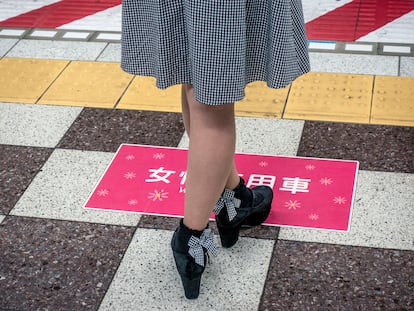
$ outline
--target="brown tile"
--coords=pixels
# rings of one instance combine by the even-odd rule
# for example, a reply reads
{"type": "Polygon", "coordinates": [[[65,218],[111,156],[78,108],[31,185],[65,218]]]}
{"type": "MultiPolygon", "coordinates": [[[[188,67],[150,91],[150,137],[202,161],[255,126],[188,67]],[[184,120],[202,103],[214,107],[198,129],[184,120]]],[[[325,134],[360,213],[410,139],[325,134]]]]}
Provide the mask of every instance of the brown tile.
{"type": "Polygon", "coordinates": [[[360,169],[367,170],[414,173],[414,127],[374,125],[306,121],[304,127],[303,132],[297,156],[340,159],[356,160],[360,161],[360,169]]]}
{"type": "MultiPolygon", "coordinates": [[[[155,229],[175,230],[179,223],[179,218],[173,217],[158,216],[148,215],[142,215],[142,216],[138,225],[139,227],[155,229]]],[[[240,231],[240,236],[243,237],[259,238],[266,239],[277,239],[279,232],[279,227],[269,226],[265,226],[264,225],[251,228],[242,228],[240,231]]],[[[213,230],[215,234],[219,234],[217,228],[215,221],[209,221],[209,227],[213,230]]]]}
{"type": "Polygon", "coordinates": [[[414,251],[393,250],[300,242],[279,240],[275,248],[271,262],[259,310],[412,310],[414,302],[414,251]]]}
{"type": "Polygon", "coordinates": [[[111,152],[115,152],[122,143],[164,146],[168,146],[173,147],[177,146],[184,132],[184,127],[182,122],[180,113],[155,112],[151,111],[121,110],[103,109],[85,108],[75,121],[71,127],[63,138],[58,147],[64,148],[111,152]]]}
{"type": "Polygon", "coordinates": [[[9,213],[28,186],[50,155],[53,150],[54,149],[5,145],[0,145],[0,213],[7,214],[9,213]]]}
{"type": "Polygon", "coordinates": [[[133,234],[133,228],[106,225],[16,217],[9,216],[0,224],[0,293],[0,309],[13,310],[96,310],[108,287],[133,234]]]}

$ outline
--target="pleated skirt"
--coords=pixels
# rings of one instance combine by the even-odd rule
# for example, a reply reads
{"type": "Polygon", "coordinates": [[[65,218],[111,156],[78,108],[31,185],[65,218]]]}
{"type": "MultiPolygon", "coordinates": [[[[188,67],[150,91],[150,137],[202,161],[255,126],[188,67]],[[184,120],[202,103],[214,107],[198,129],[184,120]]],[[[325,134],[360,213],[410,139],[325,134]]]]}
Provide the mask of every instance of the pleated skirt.
{"type": "Polygon", "coordinates": [[[155,77],[157,87],[164,89],[176,84],[193,84],[197,101],[207,104],[214,105],[234,102],[242,99],[245,95],[244,91],[247,84],[254,81],[265,81],[269,87],[276,88],[285,87],[298,77],[310,70],[307,44],[301,0],[123,0],[122,13],[122,49],[121,66],[126,72],[136,75],[151,76],[155,77]]]}

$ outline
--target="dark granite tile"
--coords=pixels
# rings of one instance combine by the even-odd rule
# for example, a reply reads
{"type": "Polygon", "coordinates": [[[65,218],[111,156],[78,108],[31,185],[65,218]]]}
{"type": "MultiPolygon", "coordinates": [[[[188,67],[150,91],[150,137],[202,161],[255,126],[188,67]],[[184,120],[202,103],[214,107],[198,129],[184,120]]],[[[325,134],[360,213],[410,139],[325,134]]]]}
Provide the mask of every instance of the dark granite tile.
{"type": "Polygon", "coordinates": [[[360,169],[367,170],[414,173],[414,127],[408,127],[377,125],[337,123],[306,121],[304,127],[302,136],[297,156],[341,159],[356,160],[360,161],[360,169]]]}
{"type": "Polygon", "coordinates": [[[111,152],[115,152],[121,143],[140,144],[147,145],[168,146],[173,147],[177,146],[184,132],[184,127],[179,113],[174,113],[128,110],[119,110],[105,109],[85,108],[78,117],[61,141],[58,147],[63,148],[100,151],[111,152]]]}
{"type": "Polygon", "coordinates": [[[408,251],[380,249],[290,241],[279,240],[275,248],[271,262],[259,310],[381,310],[414,310],[414,251],[408,251]]]}
{"type": "MultiPolygon", "coordinates": [[[[138,225],[139,227],[155,229],[175,230],[179,223],[179,218],[171,217],[160,216],[146,215],[142,215],[142,216],[138,225]]],[[[242,228],[240,231],[240,237],[247,237],[267,239],[277,239],[279,232],[279,227],[269,226],[265,226],[264,225],[251,228],[242,228]]],[[[217,235],[218,232],[215,221],[210,221],[209,226],[217,235]]]]}
{"type": "Polygon", "coordinates": [[[4,214],[8,214],[38,172],[51,154],[54,149],[44,148],[4,145],[0,145],[0,212],[4,214]]]}
{"type": "Polygon", "coordinates": [[[0,227],[0,309],[17,310],[96,310],[106,291],[133,235],[134,228],[104,225],[7,216],[0,227]]]}

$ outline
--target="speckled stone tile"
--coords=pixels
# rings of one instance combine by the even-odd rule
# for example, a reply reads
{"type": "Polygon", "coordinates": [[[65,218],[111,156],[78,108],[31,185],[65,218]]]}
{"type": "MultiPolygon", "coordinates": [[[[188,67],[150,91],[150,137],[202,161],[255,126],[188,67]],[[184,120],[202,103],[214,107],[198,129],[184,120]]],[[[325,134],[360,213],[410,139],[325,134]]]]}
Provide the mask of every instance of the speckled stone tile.
{"type": "Polygon", "coordinates": [[[5,145],[0,145],[0,208],[0,212],[7,215],[24,192],[34,177],[39,171],[52,152],[52,149],[5,145]]]}
{"type": "Polygon", "coordinates": [[[279,240],[276,245],[270,267],[264,292],[259,310],[381,310],[412,310],[414,303],[414,251],[391,250],[310,243],[305,243],[279,240]]]}
{"type": "Polygon", "coordinates": [[[53,59],[78,60],[88,60],[93,61],[98,57],[105,47],[107,43],[99,42],[62,41],[42,40],[29,40],[25,39],[20,41],[5,55],[8,57],[36,58],[53,59]]]}
{"type": "Polygon", "coordinates": [[[409,76],[413,77],[414,75],[414,58],[412,57],[401,57],[400,64],[400,75],[403,76],[409,76]]]}
{"type": "Polygon", "coordinates": [[[133,235],[133,228],[104,225],[16,217],[8,216],[0,225],[0,300],[0,310],[96,310],[108,287],[126,249],[133,235]]]}
{"type": "Polygon", "coordinates": [[[121,60],[121,45],[118,43],[109,43],[107,46],[98,58],[97,61],[116,62],[120,62],[121,60]]]}
{"type": "Polygon", "coordinates": [[[181,118],[181,114],[175,113],[171,113],[144,111],[120,110],[85,108],[64,137],[59,145],[60,148],[115,152],[118,148],[120,144],[125,143],[175,147],[179,142],[184,131],[184,127],[181,118]]]}
{"type": "Polygon", "coordinates": [[[11,39],[1,38],[0,41],[0,57],[3,57],[18,41],[18,39],[11,39]]]}
{"type": "Polygon", "coordinates": [[[414,127],[387,126],[379,125],[355,124],[307,121],[306,120],[298,152],[298,156],[327,158],[355,160],[360,161],[360,169],[365,170],[372,170],[414,173],[414,127]]]}
{"type": "MultiPolygon", "coordinates": [[[[163,216],[146,215],[142,215],[138,226],[143,228],[158,229],[171,230],[175,230],[179,223],[179,218],[163,216]]],[[[280,228],[279,227],[262,225],[252,228],[242,228],[240,232],[240,237],[246,237],[268,239],[277,239],[280,228]]],[[[218,232],[215,221],[210,221],[209,226],[217,235],[218,232]]]]}
{"type": "MultiPolygon", "coordinates": [[[[295,156],[298,148],[303,128],[304,121],[300,120],[287,120],[262,118],[238,117],[236,120],[237,135],[236,148],[236,152],[243,153],[247,153],[273,155],[278,155],[295,156]]],[[[188,136],[184,134],[182,139],[180,142],[179,147],[184,148],[188,148],[188,136]]]]}
{"type": "Polygon", "coordinates": [[[239,310],[247,311],[254,310],[258,308],[274,244],[273,240],[267,240],[243,238],[231,249],[224,249],[218,246],[218,256],[213,258],[203,275],[199,298],[195,300],[186,300],[179,276],[176,270],[170,246],[172,232],[168,231],[138,228],[99,310],[114,310],[121,305],[123,311],[148,310],[239,310]]]}
{"type": "Polygon", "coordinates": [[[330,72],[339,73],[362,74],[398,76],[399,64],[398,56],[365,55],[357,54],[322,53],[312,52],[310,55],[311,70],[315,72],[330,72]]]}
{"type": "Polygon", "coordinates": [[[0,143],[5,144],[29,146],[42,147],[55,147],[76,118],[83,109],[79,107],[62,107],[38,105],[7,103],[0,103],[0,143]]]}
{"type": "Polygon", "coordinates": [[[131,226],[136,226],[140,218],[140,214],[134,214],[83,208],[83,207],[94,187],[102,175],[115,154],[110,153],[87,151],[56,149],[45,164],[16,204],[11,214],[19,216],[23,216],[75,221],[109,224],[131,226]]]}
{"type": "Polygon", "coordinates": [[[357,185],[351,219],[350,232],[342,232],[282,227],[279,234],[279,239],[359,246],[396,249],[414,250],[414,232],[413,228],[414,218],[413,200],[414,194],[414,174],[365,171],[359,171],[357,178],[357,185]]]}

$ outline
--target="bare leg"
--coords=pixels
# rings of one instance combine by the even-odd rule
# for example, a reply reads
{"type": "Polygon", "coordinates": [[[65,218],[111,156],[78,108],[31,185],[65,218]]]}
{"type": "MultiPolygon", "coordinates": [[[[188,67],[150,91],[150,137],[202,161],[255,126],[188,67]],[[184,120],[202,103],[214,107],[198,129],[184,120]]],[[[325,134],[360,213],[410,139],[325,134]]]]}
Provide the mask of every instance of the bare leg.
{"type": "MultiPolygon", "coordinates": [[[[192,85],[187,84],[183,84],[181,90],[181,99],[182,113],[184,126],[188,136],[190,137],[190,110],[187,98],[187,94],[192,87],[192,85]]],[[[233,160],[232,170],[231,168],[231,170],[228,179],[224,188],[233,189],[238,185],[239,179],[238,172],[235,164],[233,160]]],[[[191,91],[189,95],[194,99],[191,91]]]]}
{"type": "Polygon", "coordinates": [[[230,187],[235,187],[238,182],[237,172],[234,165],[235,137],[234,103],[215,106],[211,106],[203,104],[195,100],[193,89],[191,85],[184,86],[187,102],[188,110],[183,109],[184,118],[189,117],[185,122],[189,126],[190,142],[189,146],[187,172],[184,217],[184,222],[187,227],[197,230],[202,230],[206,227],[210,215],[214,207],[224,188],[228,185],[229,180],[231,184],[230,187]]]}

